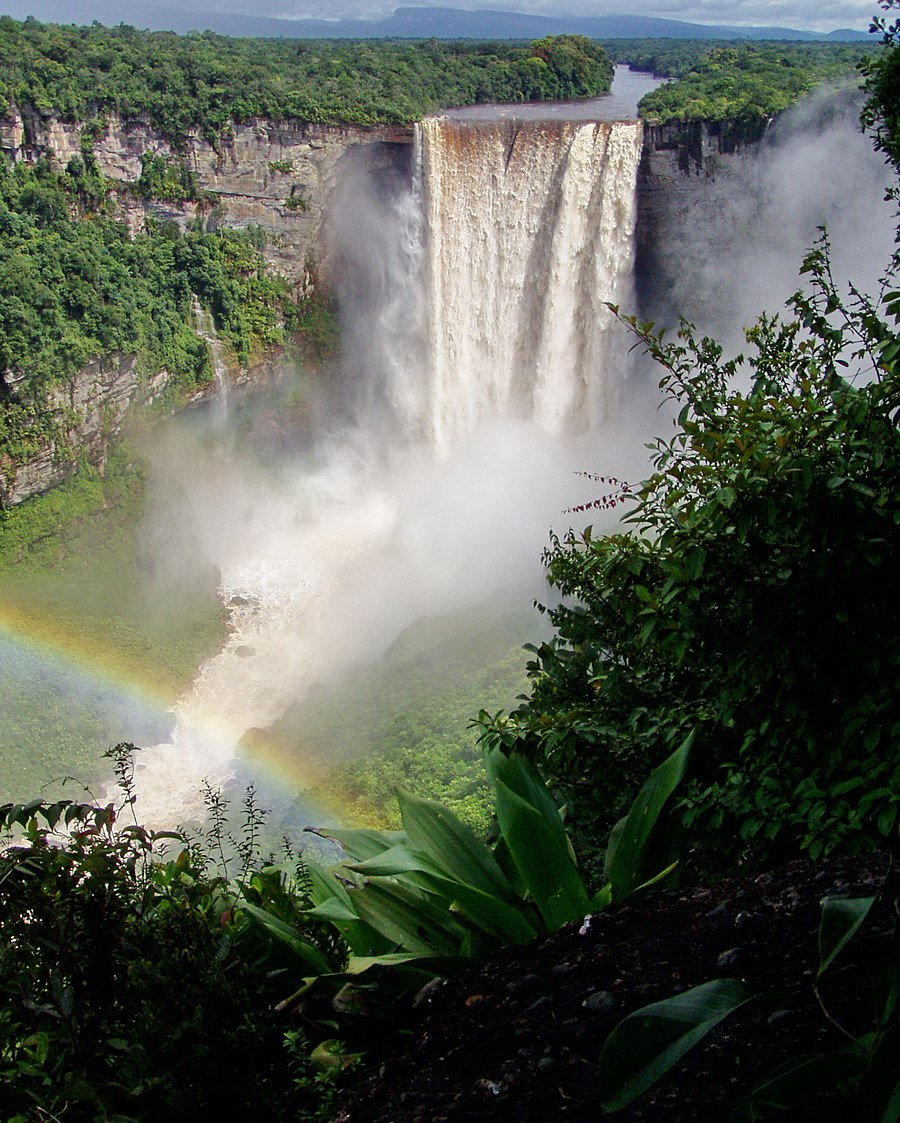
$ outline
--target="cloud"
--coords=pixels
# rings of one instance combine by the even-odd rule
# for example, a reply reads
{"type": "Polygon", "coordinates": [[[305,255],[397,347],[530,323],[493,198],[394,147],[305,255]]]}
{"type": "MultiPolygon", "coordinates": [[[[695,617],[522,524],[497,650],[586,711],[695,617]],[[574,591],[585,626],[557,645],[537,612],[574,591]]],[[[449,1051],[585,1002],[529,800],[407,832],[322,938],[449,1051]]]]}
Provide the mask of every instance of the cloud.
{"type": "MultiPolygon", "coordinates": [[[[570,15],[593,16],[624,14],[659,17],[708,24],[775,26],[824,32],[847,27],[865,30],[878,9],[877,0],[767,0],[645,0],[626,4],[621,0],[536,0],[445,0],[427,0],[431,6],[454,7],[470,9],[491,8],[548,16],[570,15]]],[[[284,0],[264,0],[254,6],[257,13],[290,18],[332,17],[375,18],[389,15],[400,3],[394,0],[345,0],[336,4],[328,0],[306,0],[285,4],[284,0]]],[[[189,5],[207,10],[238,10],[245,0],[189,0],[189,5]]],[[[411,7],[415,0],[404,0],[411,7]]]]}
{"type": "MultiPolygon", "coordinates": [[[[558,0],[523,0],[517,3],[503,3],[495,6],[549,16],[559,14],[561,6],[567,14],[590,16],[626,14],[657,17],[707,24],[774,26],[805,30],[826,31],[848,27],[865,30],[874,14],[878,11],[876,0],[819,0],[814,4],[807,0],[652,0],[626,5],[620,0],[569,0],[562,6],[558,0]]],[[[472,3],[461,6],[479,7],[472,3]]]]}

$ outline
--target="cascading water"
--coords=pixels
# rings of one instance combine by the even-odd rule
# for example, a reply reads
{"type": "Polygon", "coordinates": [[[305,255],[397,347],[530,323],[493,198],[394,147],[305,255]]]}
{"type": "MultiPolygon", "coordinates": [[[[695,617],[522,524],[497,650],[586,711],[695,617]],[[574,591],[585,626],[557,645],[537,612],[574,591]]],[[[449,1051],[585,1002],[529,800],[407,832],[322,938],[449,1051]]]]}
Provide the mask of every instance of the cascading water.
{"type": "Polygon", "coordinates": [[[228,384],[226,374],[227,368],[222,347],[211,312],[201,306],[197,298],[193,296],[192,307],[197,334],[206,342],[210,350],[215,386],[214,412],[218,426],[224,426],[228,418],[228,384]]]}
{"type": "Polygon", "coordinates": [[[621,303],[631,291],[636,171],[641,149],[640,124],[580,121],[462,122],[439,116],[421,123],[426,246],[429,431],[435,447],[442,449],[484,417],[508,413],[534,420],[555,433],[578,421],[583,427],[602,420],[622,378],[621,335],[603,302],[621,303]]]}
{"type": "Polygon", "coordinates": [[[347,664],[367,642],[374,655],[420,614],[446,609],[454,591],[482,599],[509,579],[515,563],[492,555],[481,543],[495,533],[515,556],[537,559],[572,464],[550,468],[541,458],[575,427],[586,430],[603,418],[625,375],[625,346],[604,301],[629,303],[640,125],[635,122],[551,121],[465,123],[443,118],[427,119],[417,130],[413,181],[374,216],[368,238],[358,209],[342,254],[357,254],[341,304],[354,312],[345,335],[346,365],[355,384],[365,383],[357,419],[332,441],[318,471],[298,472],[289,485],[263,499],[231,462],[187,474],[208,554],[222,570],[221,591],[232,612],[232,634],[223,652],[206,663],[177,710],[173,742],[142,754],[139,784],[142,811],[148,822],[185,821],[201,812],[198,792],[205,777],[216,787],[228,781],[242,732],[270,724],[328,669],[347,664]],[[506,447],[494,428],[498,419],[526,428],[506,447]],[[545,508],[523,515],[522,495],[530,500],[544,489],[545,508]]]}

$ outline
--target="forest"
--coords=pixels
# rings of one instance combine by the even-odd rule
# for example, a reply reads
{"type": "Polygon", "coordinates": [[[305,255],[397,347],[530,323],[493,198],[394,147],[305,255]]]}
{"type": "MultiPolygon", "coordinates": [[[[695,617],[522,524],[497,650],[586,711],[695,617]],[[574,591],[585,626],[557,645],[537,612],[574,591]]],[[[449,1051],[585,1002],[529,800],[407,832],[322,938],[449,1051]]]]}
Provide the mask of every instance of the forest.
{"type": "Polygon", "coordinates": [[[677,79],[648,94],[642,101],[641,115],[650,125],[697,120],[729,121],[739,125],[762,124],[822,83],[852,83],[861,62],[873,52],[869,45],[769,44],[705,44],[702,51],[692,45],[668,44],[661,50],[658,43],[615,43],[614,56],[637,68],[677,79]]]}
{"type": "MultiPolygon", "coordinates": [[[[824,235],[802,262],[804,285],[782,317],[763,315],[747,334],[746,359],[732,359],[685,324],[674,339],[622,309],[611,309],[654,362],[677,423],[653,445],[650,476],[633,489],[598,474],[593,508],[624,516],[614,534],[586,528],[555,537],[545,554],[551,638],[531,643],[519,676],[498,651],[494,660],[523,693],[518,707],[498,709],[486,683],[466,754],[484,765],[477,790],[446,782],[457,811],[400,784],[394,809],[384,788],[411,775],[419,743],[437,760],[445,748],[430,728],[398,722],[384,775],[364,763],[341,768],[334,782],[353,792],[364,826],[319,829],[308,846],[286,838],[276,854],[264,834],[265,814],[251,786],[234,818],[216,791],[206,790],[207,824],[197,833],[158,831],[140,819],[140,748],[123,742],[108,753],[124,795],[121,805],[28,797],[0,808],[8,843],[0,863],[0,1108],[10,1122],[188,1120],[264,1113],[274,1120],[414,1118],[419,1101],[376,1109],[367,1081],[405,1056],[441,977],[467,1020],[494,1001],[476,966],[492,961],[519,1013],[504,1031],[525,1066],[555,1094],[577,1069],[592,1090],[565,1118],[703,1119],[677,1089],[653,1101],[655,1084],[724,1020],[755,1016],[758,1037],[796,1034],[795,993],[813,986],[821,1024],[766,1070],[742,1068],[739,1037],[717,1037],[726,1068],[741,1072],[735,1119],[900,1119],[900,978],[896,871],[855,894],[808,901],[819,957],[772,999],[744,978],[734,929],[755,924],[756,898],[747,889],[707,982],[669,973],[666,997],[620,1009],[604,989],[578,995],[578,1009],[605,1018],[602,1051],[557,1016],[524,957],[614,930],[626,955],[630,929],[661,892],[656,938],[666,941],[665,890],[698,889],[698,926],[712,921],[716,885],[801,860],[813,872],[831,858],[879,871],[898,854],[900,807],[899,619],[892,595],[900,553],[900,292],[891,271],[878,298],[841,293],[824,235]],[[837,1026],[818,986],[857,947],[873,967],[875,1004],[837,1026]],[[531,1055],[518,1041],[542,1021],[569,1051],[531,1055]]],[[[208,357],[188,325],[192,292],[213,311],[220,334],[239,357],[282,340],[302,315],[282,282],[262,269],[253,235],[161,226],[131,238],[109,211],[110,185],[97,174],[88,143],[79,162],[6,167],[0,179],[2,354],[7,456],[25,456],[40,433],[41,392],[102,350],[135,350],[172,368],[185,388],[208,376],[208,357]]],[[[609,78],[605,57],[570,41],[519,48],[375,46],[264,44],[0,22],[27,67],[2,69],[10,100],[81,120],[100,110],[149,115],[174,140],[195,128],[217,138],[230,122],[261,111],[292,114],[316,91],[318,120],[331,120],[367,65],[379,72],[364,114],[412,112],[396,73],[418,90],[415,67],[435,67],[420,91],[480,89],[553,97],[582,79],[595,91],[609,78]],[[188,80],[157,88],[129,54],[140,40],[188,80]],[[99,102],[75,79],[83,56],[111,79],[99,102]],[[308,54],[304,88],[288,89],[283,68],[308,54]],[[239,77],[264,57],[267,87],[243,88],[239,77]]],[[[855,55],[754,46],[680,55],[684,78],[643,111],[648,118],[773,114],[819,81],[854,69],[855,55]]],[[[900,25],[886,27],[884,52],[866,64],[866,128],[899,175],[900,25]]],[[[456,1105],[459,1118],[518,1119],[529,1093],[468,1077],[472,1099],[456,1105]]],[[[193,195],[197,188],[176,169],[147,163],[140,191],[193,195]]],[[[366,693],[393,688],[391,677],[357,683],[345,706],[361,731],[366,693]]],[[[547,967],[561,988],[576,953],[547,967]]],[[[440,1041],[438,1071],[459,1045],[440,1041]]],[[[472,646],[463,634],[454,655],[464,665],[472,646]]]]}
{"type": "Polygon", "coordinates": [[[146,371],[165,369],[172,375],[170,397],[177,400],[211,377],[208,355],[191,328],[191,294],[209,310],[235,361],[242,364],[302,328],[312,349],[321,350],[334,330],[322,305],[300,308],[282,280],[266,271],[252,233],[204,232],[203,215],[215,209],[215,198],[200,198],[194,175],[180,159],[146,154],[142,176],[132,184],[104,180],[92,156],[92,137],[105,113],[147,120],[176,146],[193,130],[214,144],[231,125],[256,116],[359,123],[409,121],[443,105],[596,95],[609,89],[613,59],[679,79],[646,98],[640,110],[648,122],[725,119],[757,128],[820,82],[853,75],[863,53],[859,47],[800,44],[720,46],[704,42],[614,41],[604,50],[572,35],[520,45],[464,43],[310,43],[141,32],[132,28],[62,27],[0,17],[0,99],[29,112],[83,124],[82,155],[62,170],[49,162],[0,168],[0,362],[6,373],[0,387],[0,455],[13,463],[28,457],[47,439],[63,439],[65,428],[44,409],[49,389],[97,357],[138,352],[146,371]],[[117,205],[131,194],[144,199],[199,202],[202,211],[195,229],[183,235],[171,224],[150,223],[138,238],[130,238],[117,205]]]}
{"type": "Polygon", "coordinates": [[[129,27],[64,27],[0,17],[0,100],[70,121],[89,121],[93,115],[114,112],[125,118],[146,117],[161,134],[177,144],[192,129],[213,144],[228,125],[255,117],[298,118],[319,123],[411,122],[440,107],[478,102],[593,96],[608,91],[613,70],[602,48],[578,36],[558,36],[530,44],[459,42],[347,42],[235,39],[208,32],[195,35],[139,31],[129,27]]]}

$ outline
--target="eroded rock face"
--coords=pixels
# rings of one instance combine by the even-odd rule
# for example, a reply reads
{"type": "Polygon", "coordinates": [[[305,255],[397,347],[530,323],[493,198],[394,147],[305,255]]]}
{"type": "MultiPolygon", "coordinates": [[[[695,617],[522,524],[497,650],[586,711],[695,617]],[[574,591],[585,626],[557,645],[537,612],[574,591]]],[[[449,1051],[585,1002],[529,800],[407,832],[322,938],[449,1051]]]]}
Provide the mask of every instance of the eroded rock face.
{"type": "Polygon", "coordinates": [[[61,483],[75,468],[81,456],[86,456],[94,464],[102,465],[110,437],[117,433],[131,402],[150,403],[164,391],[169,377],[165,369],[146,376],[140,373],[135,355],[110,357],[92,361],[67,385],[55,388],[51,395],[49,409],[65,420],[66,441],[62,443],[48,441],[35,456],[22,464],[0,463],[0,506],[11,506],[61,483]]]}
{"type": "Polygon", "coordinates": [[[636,279],[641,316],[672,325],[682,313],[691,318],[716,299],[715,291],[706,292],[698,282],[692,295],[696,306],[686,309],[682,305],[684,294],[681,278],[687,273],[696,278],[702,275],[702,263],[693,259],[694,252],[702,253],[700,231],[725,222],[730,210],[729,201],[740,194],[749,181],[759,153],[759,138],[726,130],[723,126],[698,122],[681,125],[644,127],[644,145],[638,183],[638,217],[636,231],[636,279]]]}
{"type": "MultiPolygon", "coordinates": [[[[173,203],[141,199],[125,191],[118,193],[119,216],[134,236],[144,229],[148,215],[186,227],[202,207],[207,227],[245,228],[255,224],[268,235],[261,251],[271,267],[300,292],[310,284],[311,269],[321,278],[328,268],[324,234],[330,197],[345,159],[408,162],[413,129],[396,127],[317,126],[305,122],[256,120],[237,126],[216,148],[195,134],[178,153],[144,121],[125,121],[111,114],[92,140],[92,149],[102,175],[115,183],[134,183],[140,178],[144,153],[186,159],[197,175],[200,188],[215,195],[218,201],[173,203]]],[[[0,506],[12,505],[58,484],[70,474],[79,457],[86,454],[93,463],[102,463],[110,437],[118,432],[129,405],[150,403],[164,391],[169,375],[163,370],[148,378],[139,373],[135,356],[118,356],[92,362],[66,386],[56,389],[49,407],[65,425],[65,442],[48,442],[35,457],[22,464],[0,463],[0,506]]],[[[59,169],[81,153],[83,125],[44,118],[12,107],[0,119],[0,150],[12,161],[33,161],[47,153],[59,169]]],[[[233,381],[246,381],[253,372],[234,372],[233,381]]]]}
{"type": "MultiPolygon", "coordinates": [[[[314,125],[300,120],[272,121],[258,119],[236,126],[215,148],[197,134],[191,135],[179,153],[144,121],[126,121],[109,114],[104,127],[93,138],[93,152],[101,172],[110,180],[133,184],[140,176],[142,154],[184,157],[196,173],[201,188],[218,196],[218,202],[208,219],[208,225],[240,228],[256,224],[270,236],[262,251],[272,268],[296,286],[303,285],[307,265],[324,257],[323,228],[329,197],[337,178],[341,161],[352,151],[367,146],[411,146],[412,128],[384,126],[363,127],[314,125]]],[[[0,121],[0,147],[9,159],[29,161],[49,152],[60,169],[81,152],[83,124],[48,119],[12,108],[0,121]]],[[[196,203],[173,204],[122,198],[123,216],[134,232],[148,214],[185,225],[196,216],[196,203]]]]}

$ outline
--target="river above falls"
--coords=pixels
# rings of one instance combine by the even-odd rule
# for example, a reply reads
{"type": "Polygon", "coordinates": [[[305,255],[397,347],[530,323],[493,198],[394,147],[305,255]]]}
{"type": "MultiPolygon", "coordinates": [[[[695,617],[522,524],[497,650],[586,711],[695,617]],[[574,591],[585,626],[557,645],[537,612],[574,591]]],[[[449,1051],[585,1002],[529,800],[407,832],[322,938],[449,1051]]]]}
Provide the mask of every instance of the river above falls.
{"type": "Polygon", "coordinates": [[[611,93],[603,97],[570,101],[550,101],[504,104],[489,103],[444,110],[441,114],[454,119],[474,121],[497,120],[561,120],[617,121],[637,119],[637,104],[646,95],[668,81],[648,73],[631,70],[627,65],[617,65],[611,93]]]}

